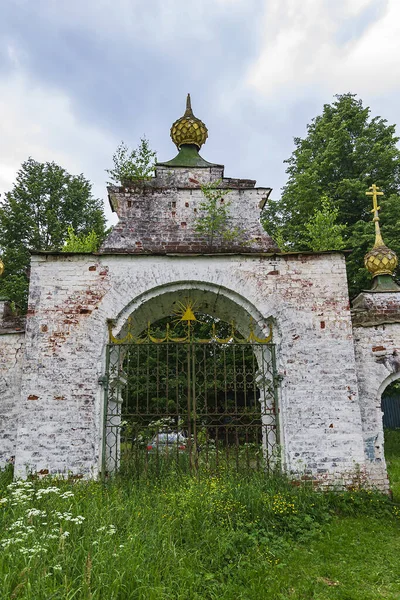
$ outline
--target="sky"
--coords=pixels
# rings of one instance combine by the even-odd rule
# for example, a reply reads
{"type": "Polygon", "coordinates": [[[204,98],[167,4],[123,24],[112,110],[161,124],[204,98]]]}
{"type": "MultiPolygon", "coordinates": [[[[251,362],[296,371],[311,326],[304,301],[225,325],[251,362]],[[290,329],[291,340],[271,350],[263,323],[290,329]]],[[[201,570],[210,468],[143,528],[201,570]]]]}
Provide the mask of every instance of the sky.
{"type": "Polygon", "coordinates": [[[256,179],[259,186],[273,187],[271,198],[278,199],[286,179],[284,162],[294,150],[293,136],[305,137],[307,124],[338,94],[350,92],[358,95],[374,116],[383,116],[390,124],[399,122],[400,52],[400,1],[393,0],[146,0],[0,0],[0,193],[10,191],[21,163],[30,156],[39,161],[54,161],[73,174],[83,173],[93,184],[94,195],[104,200],[107,217],[116,222],[108,207],[105,169],[112,167],[112,155],[122,139],[132,148],[146,135],[160,162],[174,158],[176,150],[169,137],[170,125],[184,113],[187,92],[191,93],[193,112],[208,126],[209,138],[200,153],[206,160],[225,165],[225,176],[256,179]]]}

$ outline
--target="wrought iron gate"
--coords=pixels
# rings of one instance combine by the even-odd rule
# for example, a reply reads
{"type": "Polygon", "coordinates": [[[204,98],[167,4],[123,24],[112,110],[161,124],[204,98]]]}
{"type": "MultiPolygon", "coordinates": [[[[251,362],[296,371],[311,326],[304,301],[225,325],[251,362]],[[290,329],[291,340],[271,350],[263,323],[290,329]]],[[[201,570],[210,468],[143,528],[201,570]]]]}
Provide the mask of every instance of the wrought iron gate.
{"type": "MultiPolygon", "coordinates": [[[[109,474],[121,469],[135,475],[168,469],[213,469],[223,465],[236,470],[269,469],[276,463],[278,442],[278,420],[275,360],[275,348],[271,341],[271,335],[264,339],[256,337],[252,328],[247,340],[238,335],[233,325],[226,337],[218,337],[216,323],[208,323],[209,337],[201,338],[195,331],[198,322],[189,303],[179,320],[184,335],[177,336],[170,323],[166,323],[164,333],[158,336],[149,329],[138,337],[134,335],[130,322],[124,339],[114,338],[110,329],[110,342],[107,348],[107,367],[103,449],[103,474],[109,474]]],[[[199,321],[204,330],[204,322],[199,321]]]]}

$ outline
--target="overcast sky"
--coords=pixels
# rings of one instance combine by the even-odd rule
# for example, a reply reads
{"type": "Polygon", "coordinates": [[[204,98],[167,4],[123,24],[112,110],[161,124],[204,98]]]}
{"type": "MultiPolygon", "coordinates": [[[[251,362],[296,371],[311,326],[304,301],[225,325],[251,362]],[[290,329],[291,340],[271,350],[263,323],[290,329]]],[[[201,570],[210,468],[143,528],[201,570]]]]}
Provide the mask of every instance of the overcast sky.
{"type": "Polygon", "coordinates": [[[307,123],[337,94],[348,92],[358,94],[371,109],[373,116],[380,115],[392,123],[399,123],[400,51],[400,0],[0,0],[0,193],[10,190],[20,164],[30,156],[40,161],[55,161],[74,174],[82,173],[93,182],[95,195],[106,200],[105,169],[111,166],[112,155],[120,140],[136,147],[141,135],[146,134],[160,161],[169,160],[177,153],[168,134],[172,122],[183,114],[187,92],[191,93],[194,113],[208,125],[209,139],[200,153],[206,160],[225,164],[225,176],[257,179],[258,185],[274,187],[272,198],[278,198],[286,179],[284,161],[293,151],[293,137],[305,135],[307,123]]]}

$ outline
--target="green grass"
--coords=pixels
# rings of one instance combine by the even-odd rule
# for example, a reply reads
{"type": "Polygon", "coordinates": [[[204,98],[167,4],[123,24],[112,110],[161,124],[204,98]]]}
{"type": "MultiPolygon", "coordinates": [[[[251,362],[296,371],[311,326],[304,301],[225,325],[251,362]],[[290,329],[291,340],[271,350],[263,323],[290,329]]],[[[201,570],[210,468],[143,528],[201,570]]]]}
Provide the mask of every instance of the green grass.
{"type": "MultiPolygon", "coordinates": [[[[225,472],[199,478],[168,476],[160,480],[135,482],[125,478],[104,485],[94,482],[36,481],[10,484],[10,473],[3,473],[0,479],[0,598],[40,600],[104,599],[177,600],[321,600],[328,599],[357,600],[400,599],[400,509],[389,498],[373,492],[319,493],[308,488],[295,486],[281,477],[268,479],[255,472],[244,479],[225,472]]],[[[400,485],[400,431],[387,434],[386,446],[395,498],[400,485]]]]}

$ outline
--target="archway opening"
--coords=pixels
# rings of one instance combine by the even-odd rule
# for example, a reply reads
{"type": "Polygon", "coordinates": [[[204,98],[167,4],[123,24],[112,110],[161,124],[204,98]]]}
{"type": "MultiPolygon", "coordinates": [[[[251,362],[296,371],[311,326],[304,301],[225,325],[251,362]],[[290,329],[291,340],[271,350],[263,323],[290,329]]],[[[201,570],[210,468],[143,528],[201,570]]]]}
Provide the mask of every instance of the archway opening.
{"type": "Polygon", "coordinates": [[[276,462],[278,448],[277,431],[277,403],[274,347],[272,342],[270,325],[263,327],[248,315],[240,314],[240,330],[236,323],[219,318],[209,307],[210,294],[203,295],[203,305],[179,294],[171,304],[172,298],[163,298],[160,306],[168,304],[168,316],[159,318],[159,306],[140,305],[120,328],[118,337],[111,333],[107,353],[108,390],[105,417],[105,439],[102,471],[111,474],[118,470],[139,477],[179,470],[189,471],[214,470],[222,467],[236,470],[271,469],[276,462]],[[155,315],[146,325],[144,316],[155,315]]]}
{"type": "Polygon", "coordinates": [[[399,378],[394,380],[386,387],[381,396],[381,402],[384,436],[384,449],[386,464],[392,491],[395,498],[400,499],[400,375],[399,378]]]}

